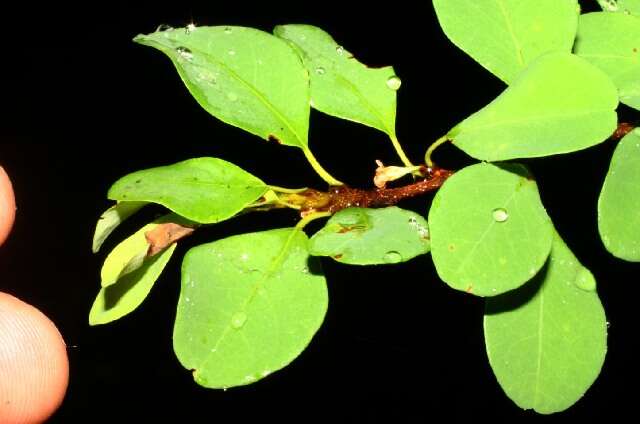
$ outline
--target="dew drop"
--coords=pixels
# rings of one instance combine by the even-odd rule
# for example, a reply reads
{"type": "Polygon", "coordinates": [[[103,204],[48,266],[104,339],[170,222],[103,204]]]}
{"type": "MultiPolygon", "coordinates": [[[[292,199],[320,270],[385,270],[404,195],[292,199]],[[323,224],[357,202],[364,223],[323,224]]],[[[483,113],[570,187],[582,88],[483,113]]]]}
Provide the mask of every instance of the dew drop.
{"type": "Polygon", "coordinates": [[[581,267],[578,272],[576,276],[575,283],[577,287],[583,290],[588,291],[594,291],[596,288],[596,283],[595,279],[592,274],[587,268],[581,267]]]}
{"type": "Polygon", "coordinates": [[[503,208],[497,208],[493,210],[492,215],[493,219],[497,222],[506,222],[509,216],[507,211],[503,208]]]}
{"type": "Polygon", "coordinates": [[[609,329],[611,326],[611,322],[607,321],[606,324],[607,329],[609,329]]]}
{"type": "Polygon", "coordinates": [[[401,84],[401,79],[398,77],[394,75],[394,76],[389,77],[386,82],[387,87],[392,90],[396,91],[400,88],[401,84]]]}
{"type": "Polygon", "coordinates": [[[190,61],[193,57],[193,54],[190,49],[189,49],[185,47],[178,47],[177,46],[176,51],[182,59],[190,61]]]}
{"type": "Polygon", "coordinates": [[[228,100],[232,102],[234,102],[238,100],[238,95],[232,92],[228,92],[227,95],[228,100]]]}
{"type": "Polygon", "coordinates": [[[309,273],[309,268],[305,267],[304,266],[301,270],[302,273],[307,274],[309,273]]]}
{"type": "Polygon", "coordinates": [[[230,56],[234,56],[236,54],[235,50],[232,49],[228,51],[228,53],[230,56]]]}
{"type": "Polygon", "coordinates": [[[233,328],[238,329],[242,328],[244,325],[247,319],[247,314],[241,311],[234,314],[231,319],[231,324],[233,328]]]}
{"type": "Polygon", "coordinates": [[[225,27],[224,31],[223,32],[228,35],[232,34],[232,29],[229,27],[225,27]]]}
{"type": "Polygon", "coordinates": [[[345,50],[343,46],[337,46],[336,49],[337,54],[339,55],[343,55],[345,50]]]}
{"type": "Polygon", "coordinates": [[[185,34],[189,35],[190,34],[196,30],[196,25],[192,23],[189,23],[185,28],[185,34]]]}
{"type": "Polygon", "coordinates": [[[384,255],[383,260],[386,263],[398,263],[402,261],[402,256],[399,252],[395,251],[389,251],[384,255]]]}
{"type": "Polygon", "coordinates": [[[317,67],[315,70],[315,72],[319,75],[324,75],[326,71],[325,70],[323,67],[317,67]]]}

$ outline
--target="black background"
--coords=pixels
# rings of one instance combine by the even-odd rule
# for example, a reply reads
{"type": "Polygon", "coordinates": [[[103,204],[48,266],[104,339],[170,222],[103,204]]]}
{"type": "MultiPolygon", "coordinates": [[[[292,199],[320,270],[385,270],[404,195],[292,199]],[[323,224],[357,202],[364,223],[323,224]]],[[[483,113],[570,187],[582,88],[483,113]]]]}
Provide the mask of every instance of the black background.
{"type": "MultiPolygon", "coordinates": [[[[179,289],[179,259],[190,246],[241,232],[294,225],[298,217],[290,211],[242,217],[201,232],[182,244],[145,303],[138,310],[113,324],[90,328],[87,322],[88,312],[99,287],[99,271],[104,255],[89,252],[95,220],[110,205],[105,196],[109,185],[125,173],[199,156],[216,156],[232,161],[273,185],[324,187],[298,149],[273,145],[218,121],[201,109],[184,88],[168,59],[158,52],[130,41],[137,33],[154,31],[157,25],[243,25],[268,30],[280,23],[308,23],[322,27],[366,64],[393,65],[403,81],[398,100],[398,134],[410,158],[419,161],[429,143],[496,96],[505,86],[445,39],[428,1],[423,5],[305,2],[294,5],[207,2],[163,6],[150,2],[93,2],[79,6],[31,6],[3,11],[2,112],[0,119],[0,161],[13,180],[18,209],[14,232],[0,251],[0,289],[34,304],[57,323],[67,343],[72,375],[66,400],[50,422],[147,422],[175,416],[186,422],[206,422],[228,418],[241,423],[252,418],[304,421],[321,418],[339,420],[421,422],[444,416],[451,418],[539,419],[596,418],[635,411],[636,392],[630,376],[637,371],[633,273],[638,267],[611,257],[602,246],[597,233],[596,201],[614,145],[612,141],[576,154],[526,161],[536,175],[544,204],[569,246],[598,279],[599,292],[609,318],[609,352],[601,375],[582,400],[566,412],[547,417],[517,408],[501,391],[486,360],[482,331],[483,300],[451,290],[439,280],[428,255],[397,266],[360,268],[324,261],[330,293],[330,308],[324,324],[306,351],[287,368],[253,385],[223,392],[199,388],[172,352],[171,335],[179,289]]],[[[375,159],[397,164],[392,148],[381,132],[312,112],[310,144],[321,163],[339,179],[360,187],[370,187],[375,159]]],[[[434,157],[441,165],[458,168],[472,161],[447,145],[434,157]]],[[[151,216],[143,214],[122,226],[106,243],[105,251],[151,216]]],[[[425,214],[429,197],[401,204],[425,214]]],[[[635,116],[621,109],[624,120],[635,116]]],[[[589,10],[594,2],[583,2],[589,10]]]]}

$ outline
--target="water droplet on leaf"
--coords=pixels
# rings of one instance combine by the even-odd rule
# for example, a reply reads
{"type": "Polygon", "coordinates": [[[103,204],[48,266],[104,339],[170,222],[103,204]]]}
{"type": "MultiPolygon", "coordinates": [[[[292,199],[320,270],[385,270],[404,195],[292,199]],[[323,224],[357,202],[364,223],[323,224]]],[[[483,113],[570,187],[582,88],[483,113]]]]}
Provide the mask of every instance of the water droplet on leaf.
{"type": "Polygon", "coordinates": [[[342,46],[337,46],[336,49],[337,54],[342,55],[344,54],[344,47],[342,46]]]}
{"type": "Polygon", "coordinates": [[[315,70],[315,72],[319,75],[324,75],[326,71],[325,70],[323,67],[317,67],[315,70]]]}
{"type": "Polygon", "coordinates": [[[398,263],[402,261],[402,257],[400,253],[396,251],[389,251],[384,255],[383,260],[386,263],[398,263]]]}
{"type": "Polygon", "coordinates": [[[235,50],[229,50],[228,53],[230,56],[234,56],[236,54],[235,50]]]}
{"type": "Polygon", "coordinates": [[[577,287],[583,290],[588,291],[594,291],[596,288],[596,283],[595,279],[592,274],[587,268],[581,267],[578,272],[576,276],[575,283],[577,287]]]}
{"type": "Polygon", "coordinates": [[[507,211],[503,208],[495,208],[492,213],[493,219],[497,222],[503,222],[507,221],[509,216],[507,211]]]}
{"type": "Polygon", "coordinates": [[[196,25],[192,23],[189,23],[185,28],[185,34],[189,35],[190,34],[194,31],[196,30],[196,25]]]}
{"type": "Polygon", "coordinates": [[[243,327],[247,319],[247,317],[246,313],[241,311],[234,314],[231,319],[231,324],[233,328],[238,329],[239,329],[243,327]]]}
{"type": "Polygon", "coordinates": [[[230,93],[227,93],[227,97],[229,101],[233,102],[238,100],[238,95],[232,92],[228,92],[230,93]]]}
{"type": "Polygon", "coordinates": [[[401,79],[398,77],[394,75],[394,76],[389,77],[386,82],[387,87],[392,90],[396,91],[400,88],[401,84],[401,79]]]}

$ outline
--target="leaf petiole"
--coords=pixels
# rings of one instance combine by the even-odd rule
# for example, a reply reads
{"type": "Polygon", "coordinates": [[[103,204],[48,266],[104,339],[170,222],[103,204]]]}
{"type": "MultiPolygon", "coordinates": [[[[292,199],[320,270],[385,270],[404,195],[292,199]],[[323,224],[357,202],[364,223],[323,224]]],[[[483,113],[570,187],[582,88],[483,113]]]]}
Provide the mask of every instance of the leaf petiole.
{"type": "Polygon", "coordinates": [[[390,134],[389,137],[395,150],[400,158],[403,164],[407,167],[413,167],[414,165],[408,158],[403,150],[401,145],[396,135],[394,134],[390,134]]]}
{"type": "Polygon", "coordinates": [[[332,212],[324,211],[322,212],[313,212],[306,215],[296,224],[295,228],[299,230],[301,230],[309,223],[314,220],[325,217],[328,217],[332,215],[332,212]]]}
{"type": "Polygon", "coordinates": [[[430,145],[425,154],[425,162],[428,167],[433,167],[434,165],[431,156],[435,149],[441,145],[449,141],[450,141],[448,135],[444,135],[438,139],[433,143],[430,145]]]}
{"type": "Polygon", "coordinates": [[[340,186],[345,184],[336,179],[331,175],[322,167],[313,154],[308,148],[304,148],[303,151],[305,156],[310,164],[319,176],[326,182],[331,186],[340,186]]]}

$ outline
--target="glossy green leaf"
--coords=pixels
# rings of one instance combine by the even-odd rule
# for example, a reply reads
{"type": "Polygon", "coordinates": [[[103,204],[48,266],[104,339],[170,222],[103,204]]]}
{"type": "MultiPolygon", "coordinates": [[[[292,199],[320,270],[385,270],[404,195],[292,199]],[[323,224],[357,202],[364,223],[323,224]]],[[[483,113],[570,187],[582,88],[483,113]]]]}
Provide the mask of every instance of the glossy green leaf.
{"type": "Polygon", "coordinates": [[[93,239],[92,248],[93,253],[97,253],[105,240],[120,224],[123,221],[146,205],[148,202],[118,202],[113,206],[106,210],[100,217],[96,225],[93,239]]]}
{"type": "Polygon", "coordinates": [[[581,150],[606,140],[613,132],[617,125],[616,109],[618,102],[617,88],[605,73],[584,59],[568,53],[550,53],[534,61],[499,97],[452,129],[448,135],[458,147],[476,159],[494,161],[517,158],[545,156],[581,150]]]}
{"type": "Polygon", "coordinates": [[[282,40],[262,31],[243,27],[191,27],[170,29],[136,37],[133,41],[156,48],[166,54],[172,61],[186,86],[202,107],[214,116],[227,123],[236,126],[261,137],[306,150],[309,114],[309,83],[306,71],[294,51],[282,40]]]}
{"type": "Polygon", "coordinates": [[[145,236],[146,233],[156,228],[159,224],[155,222],[146,225],[142,228],[117,245],[108,255],[103,264],[101,271],[101,287],[107,287],[114,284],[125,275],[130,273],[141,267],[147,255],[150,245],[145,236]]]}
{"type": "Polygon", "coordinates": [[[306,235],[299,229],[287,228],[235,236],[193,248],[185,256],[182,268],[182,284],[173,336],[174,349],[178,358],[184,367],[193,371],[195,381],[204,387],[219,388],[250,384],[285,366],[298,356],[308,344],[322,323],[327,309],[328,297],[326,283],[316,260],[308,256],[306,235]]]}
{"type": "Polygon", "coordinates": [[[606,353],[606,320],[603,308],[596,292],[595,279],[588,269],[581,265],[559,236],[555,233],[552,251],[547,265],[534,280],[520,289],[504,295],[487,299],[484,327],[486,346],[490,364],[500,384],[506,393],[519,407],[547,414],[562,411],[578,401],[599,375],[606,353]]]}
{"type": "Polygon", "coordinates": [[[113,200],[142,201],[158,203],[186,218],[201,223],[214,223],[230,218],[264,194],[269,189],[265,183],[237,166],[221,159],[204,157],[188,160],[171,165],[153,168],[132,173],[118,180],[109,190],[108,197],[113,200]]]}
{"type": "Polygon", "coordinates": [[[615,12],[640,16],[640,0],[598,0],[598,2],[601,6],[604,11],[611,12],[615,12]]]}
{"type": "Polygon", "coordinates": [[[571,52],[576,32],[579,9],[578,0],[433,0],[434,7],[443,31],[453,43],[506,83],[512,82],[523,69],[531,62],[541,55],[551,51],[571,52]]]}
{"type": "Polygon", "coordinates": [[[284,25],[274,28],[275,35],[290,42],[299,53],[310,75],[311,87],[311,101],[314,108],[327,114],[361,123],[383,131],[391,136],[395,136],[396,92],[401,84],[392,67],[370,68],[356,60],[352,54],[336,43],[330,35],[319,28],[308,25],[284,25]]]}
{"type": "Polygon", "coordinates": [[[439,277],[452,287],[481,296],[493,296],[517,288],[535,275],[545,263],[551,248],[553,227],[540,200],[536,184],[523,166],[512,164],[497,165],[484,163],[466,167],[449,178],[437,193],[432,203],[428,219],[431,238],[431,252],[439,277]]]}
{"type": "Polygon", "coordinates": [[[575,47],[575,53],[584,58],[604,71],[612,80],[618,88],[621,102],[640,111],[640,17],[623,14],[599,12],[582,15],[579,21],[578,36],[575,47]]]}
{"type": "Polygon", "coordinates": [[[425,219],[416,213],[396,207],[389,207],[383,209],[349,208],[340,211],[331,217],[325,226],[310,239],[309,252],[316,256],[329,256],[337,261],[349,264],[362,265],[389,264],[407,261],[419,255],[429,252],[430,247],[428,227],[425,219]]]}
{"type": "Polygon", "coordinates": [[[119,279],[116,284],[101,288],[100,292],[94,302],[89,315],[89,325],[105,324],[116,320],[136,309],[145,299],[171,257],[176,247],[175,242],[161,253],[145,260],[140,267],[119,279]]]}
{"type": "Polygon", "coordinates": [[[640,261],[640,130],[636,129],[621,140],[615,150],[598,202],[598,224],[600,235],[607,250],[617,257],[631,261],[640,261]]]}

